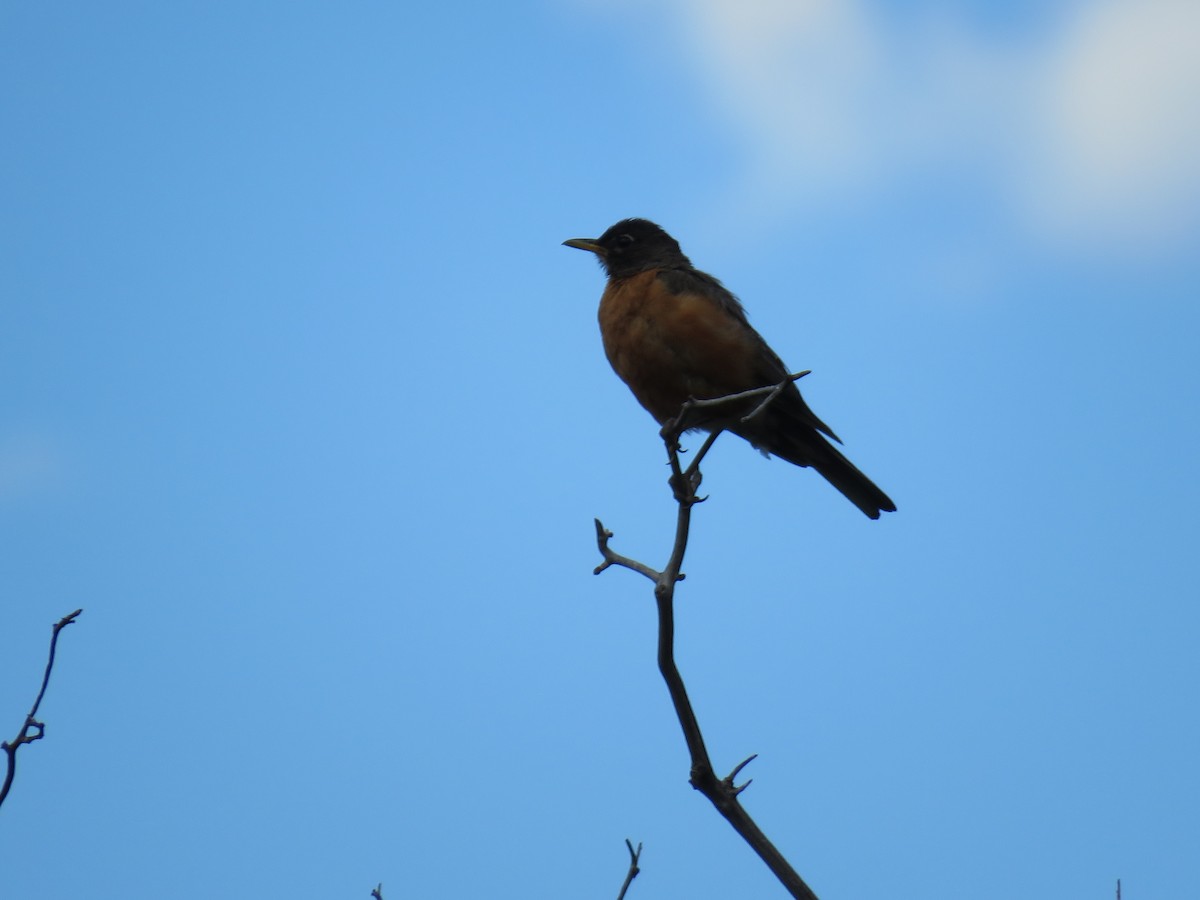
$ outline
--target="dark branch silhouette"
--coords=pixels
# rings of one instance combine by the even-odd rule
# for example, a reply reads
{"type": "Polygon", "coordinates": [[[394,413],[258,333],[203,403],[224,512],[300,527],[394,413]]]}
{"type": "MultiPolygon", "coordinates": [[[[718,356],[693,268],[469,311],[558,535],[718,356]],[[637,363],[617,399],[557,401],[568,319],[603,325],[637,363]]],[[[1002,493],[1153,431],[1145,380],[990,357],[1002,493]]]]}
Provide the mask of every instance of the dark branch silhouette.
{"type": "Polygon", "coordinates": [[[383,900],[382,891],[382,884],[380,883],[376,888],[371,890],[371,895],[374,900],[383,900]]]}
{"type": "Polygon", "coordinates": [[[16,771],[16,753],[21,746],[44,738],[45,725],[35,717],[46,692],[54,663],[58,638],[61,631],[73,622],[82,613],[82,609],[78,609],[57,622],[53,627],[48,659],[40,689],[20,731],[13,741],[0,743],[0,747],[7,756],[7,769],[3,784],[0,788],[0,806],[4,803],[10,791],[16,771]]]}
{"type": "Polygon", "coordinates": [[[624,900],[627,890],[634,879],[638,874],[640,870],[638,864],[642,850],[642,845],[640,842],[635,850],[630,840],[627,838],[625,842],[630,855],[630,864],[626,876],[619,893],[617,900],[624,900]]]}
{"type": "Polygon", "coordinates": [[[758,854],[792,896],[804,900],[818,900],[814,893],[766,836],[741,805],[739,796],[751,783],[736,785],[734,780],[756,756],[750,756],[721,779],[715,774],[699,725],[674,659],[674,621],[673,598],[676,583],[684,578],[681,569],[687,545],[692,507],[704,500],[696,494],[702,479],[699,465],[721,432],[711,432],[687,467],[681,466],[679,439],[697,420],[696,411],[758,397],[764,398],[742,421],[753,419],[790,383],[809,373],[801,371],[778,384],[715,399],[686,401],[678,415],[663,426],[661,434],[667,449],[671,471],[670,484],[678,505],[675,541],[668,561],[661,571],[616,553],[608,544],[613,535],[596,519],[597,544],[604,561],[595,569],[596,575],[613,565],[629,569],[653,581],[658,615],[658,666],[666,684],[684,735],[691,759],[690,783],[714,804],[717,810],[758,854]]]}

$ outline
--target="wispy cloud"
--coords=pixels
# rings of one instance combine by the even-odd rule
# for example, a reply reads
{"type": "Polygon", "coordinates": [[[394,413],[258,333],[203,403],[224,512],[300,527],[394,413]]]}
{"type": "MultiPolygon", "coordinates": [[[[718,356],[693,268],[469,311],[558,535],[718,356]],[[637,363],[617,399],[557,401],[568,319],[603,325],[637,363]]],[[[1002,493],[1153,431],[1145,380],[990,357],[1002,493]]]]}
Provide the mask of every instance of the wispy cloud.
{"type": "Polygon", "coordinates": [[[0,502],[30,497],[58,487],[62,482],[65,471],[65,458],[58,444],[49,435],[29,430],[14,430],[0,434],[0,502]]]}
{"type": "Polygon", "coordinates": [[[1033,97],[1037,116],[1029,125],[1031,144],[1042,154],[1026,168],[1032,208],[1049,226],[1082,236],[1158,240],[1195,224],[1200,195],[1200,4],[1186,0],[1112,0],[1080,7],[1070,25],[1041,60],[1042,90],[1033,97]]]}
{"type": "Polygon", "coordinates": [[[914,171],[949,166],[983,177],[1019,227],[1037,238],[1134,249],[1168,245],[1200,222],[1200,6],[1193,0],[1107,0],[1062,6],[1035,26],[998,35],[942,13],[903,20],[861,0],[669,0],[698,78],[746,143],[746,189],[770,203],[809,201],[866,191],[914,171]]]}

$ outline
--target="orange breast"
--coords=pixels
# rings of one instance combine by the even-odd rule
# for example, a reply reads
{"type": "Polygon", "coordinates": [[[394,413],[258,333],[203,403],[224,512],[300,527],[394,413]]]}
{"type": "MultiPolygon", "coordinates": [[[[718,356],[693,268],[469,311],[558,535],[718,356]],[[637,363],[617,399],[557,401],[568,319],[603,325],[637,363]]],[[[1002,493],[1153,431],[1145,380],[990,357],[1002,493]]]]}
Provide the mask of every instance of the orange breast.
{"type": "Polygon", "coordinates": [[[755,378],[759,338],[752,330],[725,312],[715,301],[696,293],[672,294],[652,270],[622,281],[610,283],[600,301],[599,320],[606,355],[615,370],[639,401],[660,423],[676,415],[688,397],[709,398],[761,386],[755,378]]]}

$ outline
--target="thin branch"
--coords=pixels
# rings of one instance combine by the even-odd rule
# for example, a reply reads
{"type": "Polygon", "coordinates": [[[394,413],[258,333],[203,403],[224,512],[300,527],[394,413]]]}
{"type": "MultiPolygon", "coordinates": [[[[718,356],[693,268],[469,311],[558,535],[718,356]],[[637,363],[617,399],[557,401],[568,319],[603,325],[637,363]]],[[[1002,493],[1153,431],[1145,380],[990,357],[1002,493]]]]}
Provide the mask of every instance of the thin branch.
{"type": "Polygon", "coordinates": [[[812,370],[805,370],[791,375],[779,383],[710,399],[689,398],[683,405],[679,415],[665,423],[661,433],[665,440],[672,431],[676,438],[694,426],[699,417],[692,415],[694,411],[718,408],[761,396],[764,400],[740,421],[745,424],[759,415],[788,385],[810,374],[812,370]]]}
{"type": "Polygon", "coordinates": [[[762,413],[767,407],[785,388],[788,384],[793,383],[806,375],[811,374],[811,370],[806,370],[790,375],[788,379],[774,386],[757,407],[752,412],[745,416],[740,420],[742,424],[748,423],[762,413]]]}
{"type": "Polygon", "coordinates": [[[716,776],[694,711],[674,658],[674,615],[673,602],[675,585],[683,577],[680,571],[686,551],[693,506],[703,500],[696,492],[702,480],[699,464],[722,431],[718,428],[711,433],[690,465],[684,470],[679,459],[679,439],[695,420],[691,412],[762,396],[763,401],[741,421],[747,421],[760,414],[788,385],[809,373],[801,371],[779,384],[710,400],[688,400],[675,418],[664,424],[661,433],[668,453],[671,475],[669,482],[678,505],[675,541],[668,561],[662,571],[615,553],[607,544],[612,535],[596,520],[597,539],[604,562],[594,570],[597,574],[614,564],[640,573],[653,581],[659,623],[658,664],[672,700],[691,758],[690,783],[713,803],[718,811],[759,855],[793,897],[803,900],[817,900],[816,896],[739,803],[739,796],[751,783],[735,786],[736,776],[756,757],[750,756],[722,780],[716,776]]]}
{"type": "Polygon", "coordinates": [[[36,718],[38,710],[46,692],[55,660],[57,642],[60,633],[64,628],[73,623],[83,610],[79,609],[59,620],[53,627],[47,663],[39,692],[17,736],[13,741],[0,743],[0,749],[5,752],[7,759],[7,769],[3,784],[0,788],[0,806],[4,802],[8,795],[15,776],[17,751],[20,746],[42,739],[44,735],[45,725],[36,718]]]}
{"type": "Polygon", "coordinates": [[[374,900],[383,900],[382,891],[382,885],[383,884],[379,883],[376,888],[371,890],[371,895],[374,900]]]}
{"type": "Polygon", "coordinates": [[[640,871],[638,864],[642,850],[642,845],[639,841],[636,851],[628,838],[625,842],[631,858],[630,863],[625,879],[619,892],[617,900],[624,900],[627,890],[640,871]]]}
{"type": "Polygon", "coordinates": [[[699,473],[699,465],[717,439],[724,431],[719,429],[710,433],[696,454],[685,473],[690,476],[693,473],[699,473]]]}
{"type": "Polygon", "coordinates": [[[606,530],[599,518],[594,520],[596,530],[598,547],[605,561],[594,569],[594,574],[599,574],[611,566],[615,565],[629,569],[643,575],[656,583],[662,574],[639,562],[623,556],[610,549],[608,542],[614,533],[606,530]]]}

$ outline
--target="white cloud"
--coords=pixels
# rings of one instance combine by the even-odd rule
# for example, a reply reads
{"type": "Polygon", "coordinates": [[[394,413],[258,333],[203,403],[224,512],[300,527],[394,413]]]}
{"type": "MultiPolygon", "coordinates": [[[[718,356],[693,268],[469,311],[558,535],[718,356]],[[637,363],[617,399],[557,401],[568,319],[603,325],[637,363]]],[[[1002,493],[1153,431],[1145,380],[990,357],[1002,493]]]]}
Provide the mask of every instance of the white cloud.
{"type": "Polygon", "coordinates": [[[865,113],[884,73],[879,38],[857,4],[826,0],[757,0],[747,3],[727,3],[720,0],[702,0],[689,5],[685,23],[701,62],[697,69],[709,77],[709,86],[726,109],[750,135],[762,166],[797,189],[813,178],[840,180],[857,175],[875,163],[863,130],[865,113]]]}
{"type": "Polygon", "coordinates": [[[1063,7],[1038,30],[999,38],[945,17],[890,19],[865,0],[673,0],[689,57],[723,112],[746,139],[749,190],[774,203],[843,198],[922,168],[953,166],[983,176],[1029,232],[1039,237],[1131,248],[1167,242],[1195,225],[1200,191],[1200,4],[1193,0],[1100,0],[1063,7]]]}
{"type": "Polygon", "coordinates": [[[1200,5],[1192,0],[1109,0],[1080,8],[1072,27],[1045,60],[1045,91],[1038,98],[1040,119],[1033,123],[1034,142],[1045,154],[1042,164],[1032,167],[1030,184],[1043,200],[1037,207],[1051,225],[1102,237],[1107,235],[1155,240],[1189,225],[1200,198],[1200,5]]]}

